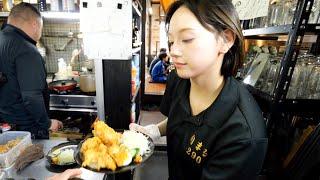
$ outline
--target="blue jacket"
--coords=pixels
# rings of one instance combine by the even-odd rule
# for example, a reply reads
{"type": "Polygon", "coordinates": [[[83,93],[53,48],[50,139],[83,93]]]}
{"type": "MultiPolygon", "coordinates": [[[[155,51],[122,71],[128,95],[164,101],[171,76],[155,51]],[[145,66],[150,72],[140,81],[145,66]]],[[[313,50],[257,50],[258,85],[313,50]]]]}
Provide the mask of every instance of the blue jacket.
{"type": "Polygon", "coordinates": [[[151,75],[153,82],[166,82],[167,78],[166,74],[165,73],[165,69],[164,62],[161,60],[157,62],[154,66],[151,72],[151,75]]]}
{"type": "Polygon", "coordinates": [[[149,70],[150,76],[152,74],[152,70],[156,63],[160,61],[161,61],[158,57],[156,58],[150,63],[149,70]]]}
{"type": "Polygon", "coordinates": [[[48,112],[49,96],[46,80],[46,72],[43,59],[35,46],[37,43],[21,30],[11,25],[6,25],[0,33],[0,72],[3,72],[6,76],[8,81],[0,89],[0,119],[9,123],[15,124],[18,130],[30,131],[35,138],[48,138],[48,128],[50,127],[51,123],[47,113],[48,112]]]}

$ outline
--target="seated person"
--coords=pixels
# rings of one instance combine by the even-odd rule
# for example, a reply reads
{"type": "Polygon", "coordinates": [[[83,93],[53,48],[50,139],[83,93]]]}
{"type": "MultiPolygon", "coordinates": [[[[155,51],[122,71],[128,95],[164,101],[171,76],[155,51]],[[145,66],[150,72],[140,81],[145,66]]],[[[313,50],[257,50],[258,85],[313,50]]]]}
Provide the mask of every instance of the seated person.
{"type": "Polygon", "coordinates": [[[166,82],[167,78],[167,72],[165,68],[165,64],[168,63],[169,57],[166,53],[163,53],[159,55],[160,62],[159,60],[154,66],[151,71],[151,74],[152,82],[157,82],[162,83],[166,82]]]}
{"type": "Polygon", "coordinates": [[[161,60],[159,58],[160,54],[166,53],[166,48],[161,48],[158,56],[153,59],[150,64],[149,69],[149,73],[151,76],[151,72],[155,64],[161,60]]]}

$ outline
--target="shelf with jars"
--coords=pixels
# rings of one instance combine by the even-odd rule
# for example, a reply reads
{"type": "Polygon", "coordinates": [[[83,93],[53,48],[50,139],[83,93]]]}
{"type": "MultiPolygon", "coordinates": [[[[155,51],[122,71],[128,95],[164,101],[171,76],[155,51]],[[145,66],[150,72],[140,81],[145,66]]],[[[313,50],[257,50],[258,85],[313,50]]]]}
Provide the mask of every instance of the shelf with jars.
{"type": "MultiPolygon", "coordinates": [[[[269,9],[268,16],[242,21],[243,31],[247,43],[255,39],[255,41],[268,40],[267,45],[257,45],[251,48],[246,47],[253,52],[247,54],[244,67],[240,73],[246,74],[240,78],[247,88],[254,97],[262,110],[266,120],[268,139],[268,151],[265,162],[265,167],[264,171],[268,179],[276,178],[285,179],[304,179],[302,178],[294,178],[285,173],[298,172],[298,169],[292,169],[293,158],[302,157],[298,150],[292,154],[288,153],[293,149],[293,142],[296,142],[297,133],[303,131],[306,127],[319,124],[320,88],[320,24],[319,20],[320,12],[320,0],[272,0],[269,9]],[[311,38],[305,36],[310,34],[313,35],[313,42],[305,42],[311,38]],[[284,166],[284,160],[285,158],[288,166],[284,166]],[[288,160],[289,155],[292,159],[288,160]]],[[[300,161],[299,165],[307,163],[305,159],[300,161]]],[[[312,148],[303,144],[305,148],[312,148]]]]}
{"type": "MultiPolygon", "coordinates": [[[[261,36],[270,36],[278,37],[281,35],[287,35],[285,48],[283,53],[276,56],[272,55],[268,58],[264,68],[260,73],[260,76],[255,86],[247,85],[252,94],[262,100],[264,104],[271,113],[277,113],[282,111],[282,108],[270,108],[272,104],[274,106],[281,104],[285,106],[290,104],[289,109],[283,108],[287,111],[293,112],[299,108],[298,106],[303,105],[303,103],[299,103],[300,99],[309,99],[312,98],[306,95],[304,97],[291,95],[293,91],[302,91],[307,94],[307,90],[299,90],[293,89],[297,86],[295,85],[297,78],[300,83],[304,82],[305,84],[300,84],[296,87],[311,88],[316,87],[315,83],[308,85],[308,81],[307,77],[299,77],[304,75],[302,71],[306,73],[303,69],[309,64],[310,75],[313,68],[315,77],[317,68],[319,63],[315,63],[318,61],[316,56],[302,54],[301,56],[300,49],[304,35],[308,32],[312,32],[319,37],[320,28],[319,24],[310,24],[306,22],[314,22],[315,17],[319,18],[319,13],[315,12],[314,9],[318,9],[320,4],[320,0],[302,0],[300,1],[290,1],[291,5],[288,1],[281,1],[277,6],[278,0],[273,3],[269,9],[269,16],[272,18],[266,18],[270,25],[276,25],[276,26],[251,29],[247,29],[243,31],[244,37],[254,37],[258,39],[261,36]],[[280,18],[281,11],[284,12],[285,10],[291,9],[294,13],[292,18],[290,12],[282,13],[285,18],[280,18]],[[291,21],[294,23],[292,24],[286,24],[291,21]],[[290,21],[284,21],[284,19],[289,20],[290,21]]],[[[312,108],[300,108],[301,111],[311,112],[312,108]]],[[[320,100],[313,100],[313,104],[317,101],[320,106],[320,100]]],[[[320,97],[314,97],[311,99],[320,99],[320,97]]],[[[317,41],[318,47],[320,40],[317,41]]]]}
{"type": "Polygon", "coordinates": [[[314,32],[318,33],[320,26],[320,0],[309,1],[305,4],[303,4],[305,7],[301,6],[303,1],[293,0],[271,0],[269,8],[268,15],[263,17],[258,17],[253,19],[247,20],[242,21],[242,27],[244,30],[243,32],[244,36],[249,36],[272,35],[276,35],[289,34],[298,24],[298,17],[302,17],[306,20],[301,23],[302,26],[301,29],[305,29],[306,32],[314,32]],[[306,11],[301,11],[302,9],[306,9],[306,11]]]}
{"type": "Polygon", "coordinates": [[[14,0],[5,0],[1,2],[2,6],[0,4],[0,17],[6,17],[8,16],[10,11],[13,6],[18,4],[22,2],[26,2],[30,3],[36,7],[41,13],[44,18],[48,18],[67,19],[79,19],[79,5],[80,1],[70,0],[52,0],[48,1],[44,0],[33,1],[29,0],[30,1],[14,0]]]}
{"type": "Polygon", "coordinates": [[[80,18],[80,13],[76,12],[52,12],[46,11],[48,12],[41,12],[41,14],[43,18],[52,19],[64,19],[79,20],[80,18]]]}
{"type": "MultiPolygon", "coordinates": [[[[272,26],[272,27],[259,28],[243,30],[243,36],[247,38],[253,36],[258,36],[262,37],[267,36],[273,36],[273,37],[281,35],[288,35],[292,28],[292,25],[287,24],[287,25],[272,26]]],[[[314,34],[316,35],[320,33],[320,24],[309,24],[305,25],[305,33],[308,34],[314,34]]],[[[260,37],[255,37],[258,38],[260,37]]]]}
{"type": "Polygon", "coordinates": [[[9,16],[9,12],[0,12],[0,17],[8,17],[9,16]]]}
{"type": "MultiPolygon", "coordinates": [[[[41,12],[42,17],[48,19],[72,19],[79,20],[80,18],[80,13],[76,12],[51,12],[47,11],[45,12],[41,12]]],[[[9,16],[9,12],[0,12],[0,17],[4,17],[5,18],[9,16]]]]}
{"type": "Polygon", "coordinates": [[[292,26],[290,25],[281,25],[279,26],[274,26],[270,27],[260,28],[251,29],[243,30],[243,35],[246,37],[251,36],[272,35],[285,35],[289,33],[290,31],[292,26]]]}

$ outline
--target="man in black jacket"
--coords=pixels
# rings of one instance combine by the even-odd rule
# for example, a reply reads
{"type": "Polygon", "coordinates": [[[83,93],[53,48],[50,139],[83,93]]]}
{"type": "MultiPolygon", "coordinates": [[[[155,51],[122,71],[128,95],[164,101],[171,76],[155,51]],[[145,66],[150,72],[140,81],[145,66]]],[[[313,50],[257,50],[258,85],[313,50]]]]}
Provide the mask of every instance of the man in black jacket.
{"type": "Polygon", "coordinates": [[[0,71],[6,76],[7,81],[0,89],[0,119],[6,122],[11,123],[16,125],[17,130],[27,131],[31,132],[34,138],[48,138],[49,136],[48,130],[56,131],[63,126],[59,120],[50,120],[48,116],[49,106],[49,98],[48,87],[46,81],[46,72],[44,62],[36,47],[36,42],[40,39],[43,25],[41,15],[38,10],[34,8],[31,4],[25,3],[21,3],[12,8],[8,18],[8,24],[6,24],[0,32],[0,71]]]}

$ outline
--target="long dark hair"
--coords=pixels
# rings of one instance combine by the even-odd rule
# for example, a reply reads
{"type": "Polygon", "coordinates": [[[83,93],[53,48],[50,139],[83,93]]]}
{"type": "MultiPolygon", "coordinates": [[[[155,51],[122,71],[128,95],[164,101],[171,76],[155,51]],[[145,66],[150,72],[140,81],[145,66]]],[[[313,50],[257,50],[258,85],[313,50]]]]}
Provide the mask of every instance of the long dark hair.
{"type": "Polygon", "coordinates": [[[236,75],[238,68],[242,66],[244,54],[243,41],[243,36],[238,15],[231,1],[229,0],[178,0],[173,3],[169,8],[166,18],[166,24],[167,30],[169,29],[170,21],[172,17],[176,10],[183,6],[187,7],[196,17],[201,24],[208,30],[215,33],[222,34],[224,30],[228,29],[232,31],[235,35],[235,40],[234,44],[224,56],[224,57],[221,69],[221,74],[225,77],[232,76],[236,75]]]}

